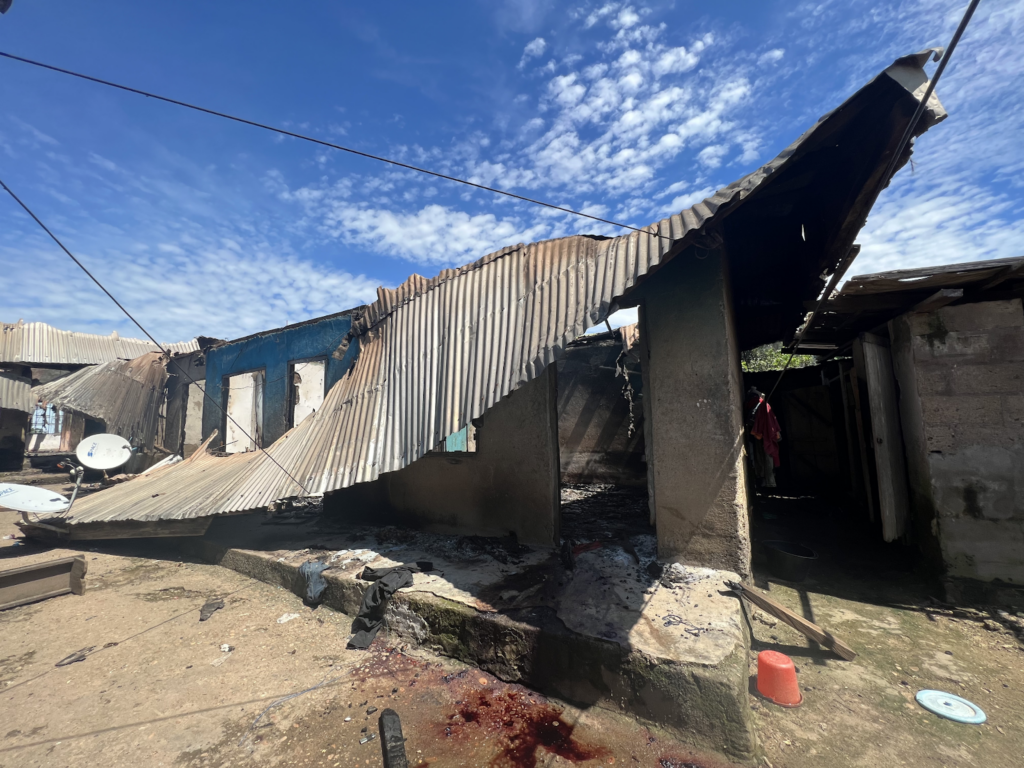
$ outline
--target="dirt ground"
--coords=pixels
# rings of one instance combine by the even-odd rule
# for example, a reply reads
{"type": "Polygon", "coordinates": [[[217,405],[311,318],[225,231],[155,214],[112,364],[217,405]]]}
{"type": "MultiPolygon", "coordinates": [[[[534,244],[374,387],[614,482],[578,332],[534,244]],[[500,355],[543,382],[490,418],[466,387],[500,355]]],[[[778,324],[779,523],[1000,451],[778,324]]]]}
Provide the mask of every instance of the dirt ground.
{"type": "MultiPolygon", "coordinates": [[[[87,591],[0,612],[0,768],[35,766],[174,766],[179,768],[293,766],[383,766],[379,738],[359,743],[376,732],[379,713],[389,706],[400,713],[411,766],[494,766],[625,765],[662,767],[726,765],[697,755],[664,734],[600,709],[582,711],[466,666],[424,653],[392,648],[379,639],[370,652],[345,650],[351,619],[325,608],[311,610],[292,594],[216,566],[179,561],[168,548],[138,556],[139,544],[83,551],[88,559],[87,591]],[[226,606],[201,623],[199,607],[215,596],[223,598],[226,606]],[[85,659],[59,668],[54,664],[81,650],[85,659]],[[289,613],[299,617],[279,623],[289,613]]],[[[69,550],[38,550],[2,541],[0,569],[75,554],[69,550]]],[[[13,513],[0,512],[2,533],[13,531],[13,513]]]]}
{"type": "MultiPolygon", "coordinates": [[[[663,733],[599,709],[582,711],[457,663],[378,641],[370,653],[345,650],[350,618],[323,608],[309,610],[294,595],[215,566],[181,561],[167,545],[149,550],[136,543],[83,550],[89,565],[86,596],[66,596],[0,613],[0,766],[174,766],[184,768],[291,766],[382,766],[379,738],[363,744],[386,706],[401,714],[411,766],[485,766],[632,765],[659,768],[706,768],[723,764],[695,754],[663,733]],[[212,597],[223,597],[226,607],[199,623],[198,608],[212,597]],[[58,668],[54,663],[85,648],[85,660],[58,668]],[[299,617],[278,624],[287,613],[299,617]]],[[[849,562],[831,569],[825,548],[823,562],[813,577],[797,586],[774,581],[758,562],[756,584],[797,612],[825,626],[860,653],[854,662],[843,662],[763,612],[748,608],[753,634],[750,699],[763,751],[761,765],[781,768],[877,766],[1013,768],[1024,764],[1024,617],[1013,610],[943,605],[931,585],[909,573],[866,564],[851,579],[849,562]],[[797,665],[805,702],[797,709],[778,708],[756,694],[756,653],[769,648],[789,654],[797,665]],[[935,717],[913,701],[922,688],[946,689],[979,704],[989,716],[984,726],[967,726],[935,717]]],[[[0,569],[68,555],[69,550],[38,550],[0,541],[0,569]]],[[[14,533],[14,514],[0,511],[0,534],[14,533]]]]}
{"type": "Polygon", "coordinates": [[[809,768],[813,766],[910,766],[914,768],[1013,768],[1024,765],[1024,607],[952,606],[941,602],[942,586],[921,573],[908,548],[882,544],[876,530],[851,528],[843,512],[818,499],[760,499],[754,526],[755,540],[779,538],[807,543],[821,556],[806,581],[793,585],[770,577],[760,546],[755,542],[755,584],[795,612],[825,627],[860,654],[853,662],[843,661],[782,623],[757,610],[752,610],[751,702],[767,765],[777,768],[809,768]],[[767,649],[779,650],[794,659],[805,700],[799,708],[784,710],[755,694],[756,652],[767,649]],[[987,722],[979,726],[960,724],[928,713],[914,700],[922,689],[939,689],[970,700],[986,711],[987,722]]]}

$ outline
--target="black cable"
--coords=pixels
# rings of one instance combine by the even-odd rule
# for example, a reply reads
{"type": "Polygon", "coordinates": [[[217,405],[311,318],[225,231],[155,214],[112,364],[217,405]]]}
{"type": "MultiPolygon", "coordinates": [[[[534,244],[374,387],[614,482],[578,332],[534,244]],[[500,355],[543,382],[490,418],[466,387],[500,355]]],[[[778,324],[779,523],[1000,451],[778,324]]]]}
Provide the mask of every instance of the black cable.
{"type": "Polygon", "coordinates": [[[13,60],[110,87],[143,96],[276,133],[428,175],[548,208],[618,227],[671,240],[669,236],[636,227],[506,191],[373,154],[233,115],[102,79],[0,51],[0,56],[13,60]]]}
{"type": "MultiPolygon", "coordinates": [[[[110,299],[142,332],[168,359],[190,383],[200,385],[188,373],[184,368],[175,361],[169,351],[164,348],[73,254],[67,249],[61,241],[7,185],[1,178],[0,185],[49,236],[65,253],[110,299]]],[[[250,435],[227,412],[206,390],[205,383],[200,387],[205,397],[217,407],[243,434],[299,487],[309,496],[310,491],[290,473],[250,435]]]]}

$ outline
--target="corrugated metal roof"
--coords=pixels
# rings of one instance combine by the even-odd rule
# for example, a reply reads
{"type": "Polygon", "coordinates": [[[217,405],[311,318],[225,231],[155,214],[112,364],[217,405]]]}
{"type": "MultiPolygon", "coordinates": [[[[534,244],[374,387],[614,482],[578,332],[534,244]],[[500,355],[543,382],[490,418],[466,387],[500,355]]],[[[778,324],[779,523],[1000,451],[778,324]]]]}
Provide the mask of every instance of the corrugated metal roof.
{"type": "Polygon", "coordinates": [[[1014,273],[1024,278],[1024,256],[944,265],[939,265],[853,276],[843,286],[838,296],[843,298],[874,294],[955,287],[966,287],[989,281],[1002,275],[1014,273]]]}
{"type": "MultiPolygon", "coordinates": [[[[349,340],[358,338],[359,357],[345,376],[331,389],[319,410],[273,444],[267,452],[314,495],[368,481],[411,463],[553,363],[568,343],[604,319],[643,276],[695,241],[710,222],[739,203],[781,167],[824,125],[826,136],[832,127],[827,116],[771,162],[692,207],[640,231],[612,239],[580,236],[507,247],[463,267],[444,271],[432,280],[415,275],[394,290],[379,288],[378,299],[354,320],[349,340]]],[[[150,520],[239,512],[265,507],[277,499],[301,495],[303,491],[261,452],[221,458],[210,455],[133,480],[77,502],[74,523],[114,520],[150,520]]],[[[879,126],[879,131],[901,133],[910,114],[879,126]]],[[[924,127],[946,115],[936,100],[924,127]]],[[[896,68],[907,69],[906,58],[896,68]]]]}
{"type": "Polygon", "coordinates": [[[800,343],[799,350],[813,353],[842,349],[863,333],[879,326],[898,316],[911,311],[929,311],[929,304],[940,291],[947,295],[939,298],[940,304],[930,304],[931,309],[953,302],[975,302],[1020,295],[1024,288],[1024,256],[890,271],[851,277],[838,292],[822,305],[800,343]]]}
{"type": "Polygon", "coordinates": [[[191,456],[183,461],[156,469],[128,481],[78,500],[66,522],[76,525],[94,522],[121,520],[147,521],[191,518],[214,514],[211,510],[211,501],[218,507],[235,495],[237,488],[249,479],[253,465],[266,461],[265,455],[259,452],[242,453],[219,456],[209,453],[207,447],[217,437],[215,433],[191,456]]]}
{"type": "Polygon", "coordinates": [[[31,380],[9,372],[0,371],[0,408],[10,409],[33,413],[35,406],[35,402],[31,392],[31,380]]]}
{"type": "Polygon", "coordinates": [[[104,422],[107,432],[119,435],[130,441],[134,446],[152,449],[159,429],[159,410],[164,398],[164,390],[167,379],[166,358],[159,352],[149,352],[130,361],[118,360],[85,368],[32,390],[32,397],[62,409],[74,411],[104,422]]]}
{"type": "MultiPolygon", "coordinates": [[[[95,365],[119,359],[128,360],[136,358],[148,352],[158,351],[158,347],[148,340],[119,337],[116,332],[106,336],[59,330],[47,324],[39,322],[25,323],[20,321],[16,323],[3,323],[0,327],[0,363],[18,363],[26,365],[95,365]]],[[[171,353],[185,353],[199,350],[199,342],[194,340],[164,345],[171,353]]]]}

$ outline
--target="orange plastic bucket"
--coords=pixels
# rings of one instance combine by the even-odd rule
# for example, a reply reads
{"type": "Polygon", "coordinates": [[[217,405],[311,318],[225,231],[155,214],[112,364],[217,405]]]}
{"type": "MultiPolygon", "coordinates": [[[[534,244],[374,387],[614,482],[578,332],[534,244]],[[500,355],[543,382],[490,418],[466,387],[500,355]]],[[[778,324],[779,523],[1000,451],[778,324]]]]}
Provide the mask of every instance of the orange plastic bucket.
{"type": "Polygon", "coordinates": [[[798,685],[795,667],[793,662],[787,655],[774,651],[769,650],[758,653],[758,664],[757,689],[761,694],[774,703],[784,707],[798,707],[802,702],[803,698],[798,685]]]}

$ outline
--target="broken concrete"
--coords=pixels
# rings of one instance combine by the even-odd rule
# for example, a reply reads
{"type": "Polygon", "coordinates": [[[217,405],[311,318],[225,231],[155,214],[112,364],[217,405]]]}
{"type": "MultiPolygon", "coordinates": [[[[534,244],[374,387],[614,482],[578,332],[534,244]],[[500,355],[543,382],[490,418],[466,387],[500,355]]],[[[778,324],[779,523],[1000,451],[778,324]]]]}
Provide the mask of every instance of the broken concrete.
{"type": "Polygon", "coordinates": [[[611,544],[579,555],[575,572],[566,571],[552,548],[527,551],[509,542],[504,550],[492,540],[465,539],[389,529],[318,530],[312,521],[294,526],[263,525],[253,516],[218,519],[204,538],[184,542],[197,556],[299,594],[306,588],[297,568],[311,557],[328,561],[323,604],[354,616],[368,583],[356,578],[365,566],[383,567],[429,559],[442,574],[414,574],[414,586],[397,592],[389,608],[387,626],[404,640],[479,666],[504,680],[530,685],[580,704],[624,712],[667,728],[696,747],[723,752],[734,759],[752,760],[755,744],[747,702],[746,635],[737,599],[726,594],[723,582],[737,577],[729,572],[680,566],[677,582],[656,580],[645,573],[654,556],[653,536],[633,542],[638,558],[611,544]]]}

